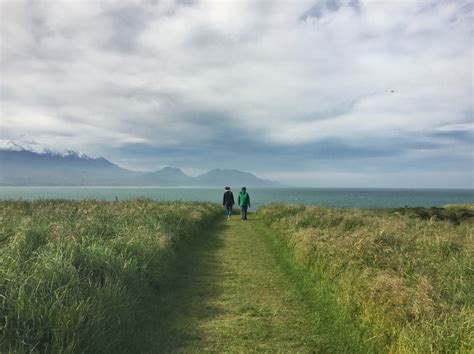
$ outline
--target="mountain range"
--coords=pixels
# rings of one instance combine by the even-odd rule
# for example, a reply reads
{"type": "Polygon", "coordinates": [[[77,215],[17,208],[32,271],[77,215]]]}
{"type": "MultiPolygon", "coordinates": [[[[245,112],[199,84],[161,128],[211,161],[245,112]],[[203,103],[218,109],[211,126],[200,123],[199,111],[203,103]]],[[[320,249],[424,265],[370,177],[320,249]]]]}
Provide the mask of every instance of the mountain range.
{"type": "Polygon", "coordinates": [[[94,158],[81,153],[69,150],[61,152],[33,142],[2,142],[0,144],[0,185],[7,186],[171,186],[222,187],[226,185],[237,187],[243,186],[256,187],[265,187],[278,186],[278,182],[261,179],[250,173],[234,170],[215,169],[196,177],[186,175],[180,168],[168,167],[152,172],[138,172],[122,168],[102,157],[94,158]]]}

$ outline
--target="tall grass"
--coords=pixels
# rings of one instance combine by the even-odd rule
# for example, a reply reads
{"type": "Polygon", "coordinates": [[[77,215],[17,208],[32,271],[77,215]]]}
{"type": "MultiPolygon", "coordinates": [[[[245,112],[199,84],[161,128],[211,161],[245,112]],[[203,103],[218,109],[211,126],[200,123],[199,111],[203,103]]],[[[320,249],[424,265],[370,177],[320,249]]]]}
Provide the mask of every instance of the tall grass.
{"type": "Polygon", "coordinates": [[[388,352],[397,353],[459,352],[468,353],[473,351],[474,300],[473,252],[474,208],[470,206],[426,209],[421,208],[392,210],[364,210],[282,205],[271,205],[260,209],[258,213],[266,223],[278,231],[281,242],[290,249],[295,260],[310,272],[316,285],[331,288],[342,307],[355,319],[372,328],[375,337],[366,339],[382,343],[388,352]]]}
{"type": "Polygon", "coordinates": [[[203,231],[221,210],[215,206],[195,203],[158,203],[146,200],[139,200],[122,202],[72,201],[45,201],[30,202],[0,201],[0,352],[14,351],[23,352],[110,352],[127,342],[143,310],[142,305],[143,295],[160,286],[177,244],[203,231]]]}

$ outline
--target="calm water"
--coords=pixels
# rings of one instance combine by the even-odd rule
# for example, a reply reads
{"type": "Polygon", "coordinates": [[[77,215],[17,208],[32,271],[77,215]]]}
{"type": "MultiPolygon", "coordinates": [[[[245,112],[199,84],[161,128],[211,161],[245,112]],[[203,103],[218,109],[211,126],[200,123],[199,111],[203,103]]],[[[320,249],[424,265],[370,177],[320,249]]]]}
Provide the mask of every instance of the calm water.
{"type": "MultiPolygon", "coordinates": [[[[254,209],[262,205],[275,202],[326,205],[342,207],[380,208],[389,207],[420,206],[428,207],[456,203],[474,203],[474,190],[450,190],[406,189],[402,190],[392,189],[345,189],[299,188],[256,188],[247,190],[251,197],[252,205],[254,209]]],[[[201,201],[221,203],[223,190],[218,188],[181,188],[147,187],[0,187],[0,199],[24,199],[28,200],[39,199],[92,199],[113,200],[117,198],[121,200],[140,197],[149,198],[160,201],[201,201]]],[[[234,191],[234,196],[237,197],[238,191],[234,191]]]]}

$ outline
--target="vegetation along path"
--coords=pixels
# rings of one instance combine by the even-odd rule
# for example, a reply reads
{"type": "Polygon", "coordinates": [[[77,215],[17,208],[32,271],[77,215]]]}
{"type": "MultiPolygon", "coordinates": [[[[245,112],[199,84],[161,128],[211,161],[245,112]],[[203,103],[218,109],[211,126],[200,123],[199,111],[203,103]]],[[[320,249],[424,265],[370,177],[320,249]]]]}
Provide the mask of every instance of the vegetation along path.
{"type": "Polygon", "coordinates": [[[336,303],[320,289],[312,285],[284,253],[283,249],[276,244],[270,230],[252,215],[253,219],[243,223],[236,217],[220,222],[210,234],[197,237],[187,249],[181,252],[173,275],[165,289],[161,291],[160,301],[154,301],[154,308],[149,311],[145,337],[151,342],[146,344],[149,351],[170,352],[180,351],[189,352],[211,351],[216,352],[250,352],[254,351],[283,352],[367,352],[368,348],[364,347],[362,330],[338,313],[336,303]]]}

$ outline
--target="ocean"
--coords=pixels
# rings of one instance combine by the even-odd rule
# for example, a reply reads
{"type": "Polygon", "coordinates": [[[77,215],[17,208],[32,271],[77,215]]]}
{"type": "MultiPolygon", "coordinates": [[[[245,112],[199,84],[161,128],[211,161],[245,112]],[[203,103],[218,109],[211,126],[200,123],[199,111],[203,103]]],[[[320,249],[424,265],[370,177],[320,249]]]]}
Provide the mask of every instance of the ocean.
{"type": "MultiPolygon", "coordinates": [[[[249,188],[248,191],[251,197],[252,209],[256,209],[263,205],[271,203],[286,203],[310,205],[322,205],[349,208],[389,208],[411,206],[420,206],[424,207],[441,206],[448,204],[474,204],[474,189],[366,189],[314,188],[249,188]]],[[[160,201],[199,201],[217,203],[222,203],[223,189],[217,188],[134,187],[0,187],[0,199],[5,200],[69,199],[74,200],[88,199],[111,200],[123,200],[142,197],[160,201]]],[[[236,198],[239,190],[234,190],[234,195],[236,198]]]]}

